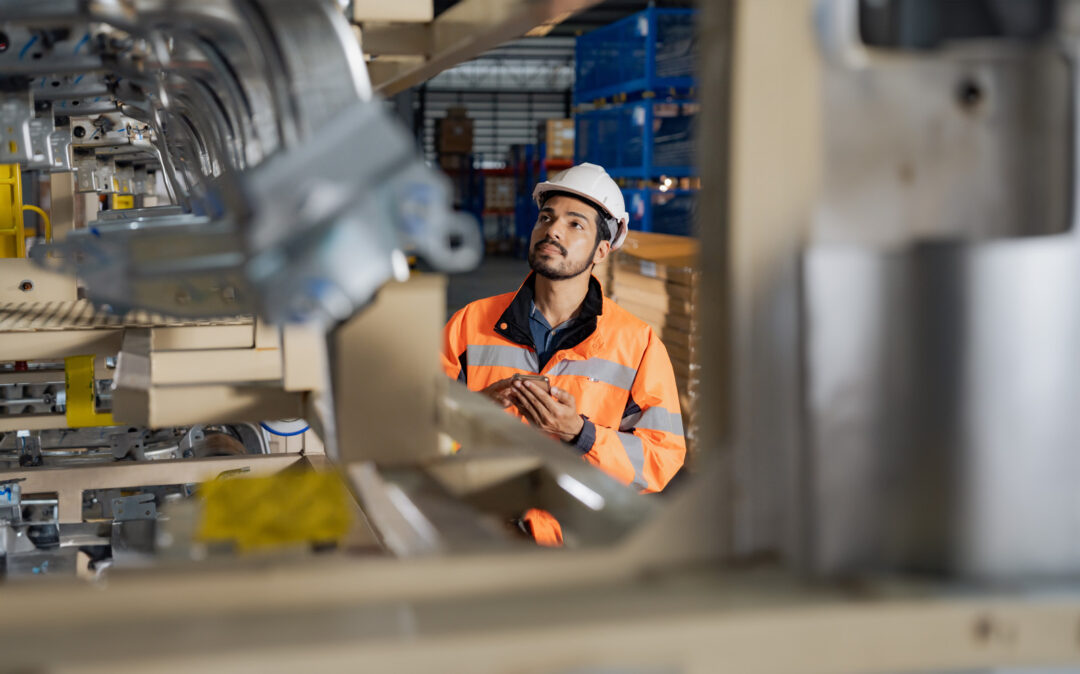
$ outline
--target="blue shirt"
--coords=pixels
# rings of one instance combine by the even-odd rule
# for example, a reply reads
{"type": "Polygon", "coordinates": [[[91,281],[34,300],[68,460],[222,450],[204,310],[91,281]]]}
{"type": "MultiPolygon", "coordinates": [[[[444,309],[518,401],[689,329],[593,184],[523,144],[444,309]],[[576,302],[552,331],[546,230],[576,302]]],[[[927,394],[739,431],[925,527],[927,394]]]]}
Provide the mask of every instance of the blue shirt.
{"type": "MultiPolygon", "coordinates": [[[[541,311],[536,308],[535,303],[530,302],[530,318],[529,325],[530,331],[539,362],[538,371],[542,371],[544,367],[557,350],[558,342],[557,336],[559,332],[573,325],[575,320],[573,318],[554,328],[551,327],[541,311]]],[[[596,428],[594,424],[585,415],[581,415],[584,421],[581,432],[569,442],[584,453],[590,451],[595,441],[596,428]]]]}
{"type": "Polygon", "coordinates": [[[529,325],[532,338],[539,362],[538,369],[542,370],[556,350],[558,333],[573,323],[573,318],[554,328],[550,326],[547,320],[537,308],[534,303],[530,303],[530,320],[529,325]]]}

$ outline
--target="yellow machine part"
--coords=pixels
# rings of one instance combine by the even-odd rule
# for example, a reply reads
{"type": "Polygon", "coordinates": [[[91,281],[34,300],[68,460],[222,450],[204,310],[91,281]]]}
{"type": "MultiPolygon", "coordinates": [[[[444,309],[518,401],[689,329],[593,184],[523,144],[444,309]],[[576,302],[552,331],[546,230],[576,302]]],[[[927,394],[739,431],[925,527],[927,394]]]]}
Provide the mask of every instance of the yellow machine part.
{"type": "Polygon", "coordinates": [[[65,357],[66,422],[72,428],[104,426],[116,425],[112,413],[100,413],[96,411],[95,400],[96,395],[95,386],[94,355],[65,357]]]}
{"type": "Polygon", "coordinates": [[[128,194],[114,194],[112,197],[112,208],[117,210],[134,208],[134,195],[128,194]]]}
{"type": "Polygon", "coordinates": [[[48,215],[44,210],[37,206],[28,204],[24,204],[21,208],[25,211],[29,210],[37,214],[41,218],[44,231],[44,235],[46,242],[52,242],[51,221],[48,215]]]}
{"type": "Polygon", "coordinates": [[[221,478],[202,484],[197,492],[204,506],[197,536],[202,541],[234,541],[238,551],[297,544],[340,542],[348,532],[353,518],[350,495],[341,477],[335,472],[300,470],[288,470],[266,477],[238,478],[221,478]]]}
{"type": "Polygon", "coordinates": [[[0,258],[26,257],[25,233],[23,219],[22,189],[20,168],[18,164],[0,164],[0,258]]]}

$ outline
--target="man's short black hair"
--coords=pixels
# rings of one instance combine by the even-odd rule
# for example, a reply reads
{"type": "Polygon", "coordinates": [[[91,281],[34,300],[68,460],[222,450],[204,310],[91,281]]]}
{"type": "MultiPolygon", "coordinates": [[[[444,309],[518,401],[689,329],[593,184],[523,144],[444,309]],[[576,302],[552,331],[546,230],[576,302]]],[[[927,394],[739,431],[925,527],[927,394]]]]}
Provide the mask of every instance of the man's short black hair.
{"type": "Polygon", "coordinates": [[[606,240],[610,241],[611,236],[610,232],[609,219],[602,208],[592,200],[570,192],[559,190],[550,190],[542,194],[540,200],[540,208],[542,209],[548,200],[556,196],[564,196],[584,202],[595,210],[596,214],[596,231],[597,229],[596,242],[594,248],[599,246],[599,243],[606,240]]]}

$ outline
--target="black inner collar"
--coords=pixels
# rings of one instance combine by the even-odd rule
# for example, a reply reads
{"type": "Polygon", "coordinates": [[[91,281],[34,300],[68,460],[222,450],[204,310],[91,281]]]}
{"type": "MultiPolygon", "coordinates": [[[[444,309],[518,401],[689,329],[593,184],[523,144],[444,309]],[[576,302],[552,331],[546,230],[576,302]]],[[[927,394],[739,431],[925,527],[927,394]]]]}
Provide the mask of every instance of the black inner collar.
{"type": "MultiPolygon", "coordinates": [[[[536,349],[529,327],[530,309],[535,297],[535,271],[527,278],[511,303],[500,317],[494,327],[495,332],[519,344],[536,349]]],[[[578,345],[595,332],[598,316],[602,315],[603,295],[599,281],[590,275],[589,287],[578,315],[569,326],[557,333],[554,351],[572,348],[578,345]]]]}

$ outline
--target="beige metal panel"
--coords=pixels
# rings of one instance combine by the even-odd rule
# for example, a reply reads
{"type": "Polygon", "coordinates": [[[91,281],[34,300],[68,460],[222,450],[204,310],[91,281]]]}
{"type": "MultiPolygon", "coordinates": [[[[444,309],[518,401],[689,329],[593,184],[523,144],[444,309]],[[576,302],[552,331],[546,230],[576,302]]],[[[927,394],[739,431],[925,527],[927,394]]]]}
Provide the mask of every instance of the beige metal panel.
{"type": "Polygon", "coordinates": [[[513,476],[526,473],[541,467],[543,463],[539,457],[519,456],[490,456],[479,460],[437,463],[427,468],[427,472],[452,494],[460,496],[495,485],[513,476]]]}
{"type": "Polygon", "coordinates": [[[255,348],[280,348],[281,338],[279,328],[259,319],[255,319],[255,348]]]}
{"type": "Polygon", "coordinates": [[[57,492],[60,499],[60,522],[82,522],[82,491],[90,489],[122,488],[144,485],[156,485],[201,482],[212,479],[226,471],[247,468],[251,474],[264,474],[276,472],[295,463],[300,458],[295,455],[253,455],[241,457],[214,457],[203,459],[192,459],[140,462],[126,462],[74,467],[51,467],[11,470],[0,470],[0,480],[23,478],[21,488],[24,494],[44,492],[57,492]]]}
{"type": "MultiPolygon", "coordinates": [[[[299,437],[301,441],[299,451],[303,451],[307,456],[317,456],[325,459],[325,448],[321,439],[315,432],[310,429],[299,437]]],[[[293,451],[288,444],[289,451],[293,451]]]]}
{"type": "Polygon", "coordinates": [[[72,330],[68,331],[24,332],[0,333],[0,360],[55,360],[74,355],[115,355],[120,347],[122,330],[72,330]]]}
{"type": "Polygon", "coordinates": [[[101,205],[98,194],[94,193],[77,193],[75,197],[75,228],[85,228],[88,223],[97,220],[101,205]]]}
{"type": "Polygon", "coordinates": [[[326,461],[325,451],[321,441],[313,431],[309,430],[302,434],[294,436],[280,436],[268,433],[270,450],[271,453],[286,453],[301,454],[314,457],[322,461],[326,461]]]}
{"type": "MultiPolygon", "coordinates": [[[[704,351],[702,362],[703,451],[723,452],[722,462],[732,469],[722,482],[734,511],[734,544],[739,552],[750,553],[787,546],[793,533],[781,514],[799,511],[782,500],[796,498],[795,473],[800,442],[798,279],[798,253],[810,226],[811,214],[820,189],[823,151],[821,57],[814,35],[813,0],[743,0],[702,4],[700,31],[715,38],[702,41],[701,71],[717,74],[702,80],[702,118],[712,122],[701,126],[702,193],[712,197],[701,201],[698,217],[711,226],[703,227],[702,258],[717,262],[704,266],[701,295],[714,305],[700,308],[701,329],[713,347],[704,351]],[[727,39],[733,20],[735,37],[727,39]]],[[[732,512],[726,511],[717,525],[726,526],[732,512]]]]}
{"type": "Polygon", "coordinates": [[[361,48],[365,55],[372,55],[381,57],[390,56],[418,56],[425,57],[429,55],[428,50],[432,47],[430,26],[421,24],[390,24],[388,25],[366,25],[361,31],[361,48]]]}
{"type": "MultiPolygon", "coordinates": [[[[225,325],[251,325],[253,319],[242,316],[209,320],[178,319],[141,311],[133,311],[121,316],[109,313],[95,307],[85,299],[74,302],[24,302],[0,304],[0,332],[17,332],[71,330],[86,330],[104,328],[143,327],[218,326],[225,325]]],[[[276,337],[265,345],[277,347],[276,337]]]]}
{"type": "Polygon", "coordinates": [[[340,458],[343,463],[362,460],[413,462],[422,457],[437,455],[436,416],[436,385],[443,376],[438,364],[442,324],[445,313],[445,277],[433,274],[415,274],[408,282],[386,284],[370,307],[337,330],[334,336],[335,364],[338,374],[334,389],[340,458]]]}
{"type": "Polygon", "coordinates": [[[143,328],[134,328],[123,331],[122,347],[117,356],[117,365],[113,380],[113,417],[123,423],[143,425],[150,415],[149,406],[149,391],[152,385],[150,367],[151,331],[143,328]]]}
{"type": "Polygon", "coordinates": [[[75,186],[74,173],[70,172],[52,173],[50,179],[50,220],[54,240],[62,239],[74,227],[75,211],[75,186]]]}
{"type": "Polygon", "coordinates": [[[68,425],[64,414],[56,415],[25,416],[15,417],[0,417],[0,433],[10,432],[20,430],[42,430],[66,428],[68,425]]]}
{"type": "Polygon", "coordinates": [[[361,23],[366,22],[427,22],[432,20],[434,16],[433,0],[396,0],[392,3],[385,0],[353,0],[353,21],[361,23]]]}
{"type": "Polygon", "coordinates": [[[282,374],[282,359],[280,349],[235,349],[150,352],[150,370],[154,386],[236,382],[280,381],[282,374]]]}
{"type": "MultiPolygon", "coordinates": [[[[429,79],[445,69],[474,57],[509,40],[523,35],[535,27],[597,4],[598,0],[461,0],[429,24],[428,44],[415,53],[430,55],[421,63],[407,62],[388,64],[371,69],[372,84],[382,95],[391,95],[429,79]]],[[[369,38],[379,44],[377,36],[369,38]]]]}
{"type": "Polygon", "coordinates": [[[529,574],[543,568],[531,561],[578,567],[586,575],[597,560],[580,555],[539,552],[516,556],[522,564],[514,586],[500,595],[460,593],[456,583],[464,566],[500,579],[507,568],[491,558],[476,558],[458,566],[417,562],[318,560],[274,568],[254,560],[227,571],[206,563],[182,573],[115,573],[104,588],[64,581],[5,585],[0,631],[15,647],[4,652],[8,668],[56,671],[226,671],[231,672],[354,671],[360,661],[366,670],[382,672],[528,672],[609,671],[765,674],[799,672],[838,674],[964,670],[997,666],[1080,665],[1076,628],[1080,605],[1076,599],[989,595],[959,599],[913,585],[865,585],[860,591],[804,586],[777,572],[683,570],[652,575],[648,583],[611,582],[538,591],[529,574]],[[441,580],[441,591],[397,603],[388,587],[406,596],[410,577],[430,588],[441,580]],[[99,648],[118,633],[125,635],[124,648],[99,648]],[[209,623],[214,629],[191,629],[209,623]]]}
{"type": "Polygon", "coordinates": [[[76,281],[74,277],[45,270],[35,266],[27,259],[14,258],[0,260],[0,304],[27,302],[74,302],[77,298],[76,281]]]}
{"type": "Polygon", "coordinates": [[[58,383],[63,384],[65,380],[65,374],[63,370],[31,370],[33,371],[13,372],[0,373],[0,385],[15,384],[27,384],[58,383]]]}
{"type": "Polygon", "coordinates": [[[290,325],[283,328],[282,333],[283,386],[286,391],[314,391],[324,389],[327,384],[328,367],[326,349],[326,338],[319,330],[301,325],[290,325]]]}
{"type": "MultiPolygon", "coordinates": [[[[199,386],[153,387],[148,391],[147,418],[139,421],[143,425],[155,428],[171,426],[182,426],[200,423],[232,423],[248,421],[253,422],[268,419],[296,418],[302,415],[304,394],[287,392],[272,386],[246,386],[207,385],[199,386]]],[[[137,423],[124,417],[123,423],[137,423]]],[[[120,420],[120,409],[113,413],[120,420]]]]}
{"type": "Polygon", "coordinates": [[[163,327],[152,328],[152,347],[156,351],[207,349],[231,349],[250,348],[254,346],[254,324],[246,324],[210,326],[163,327]]]}

